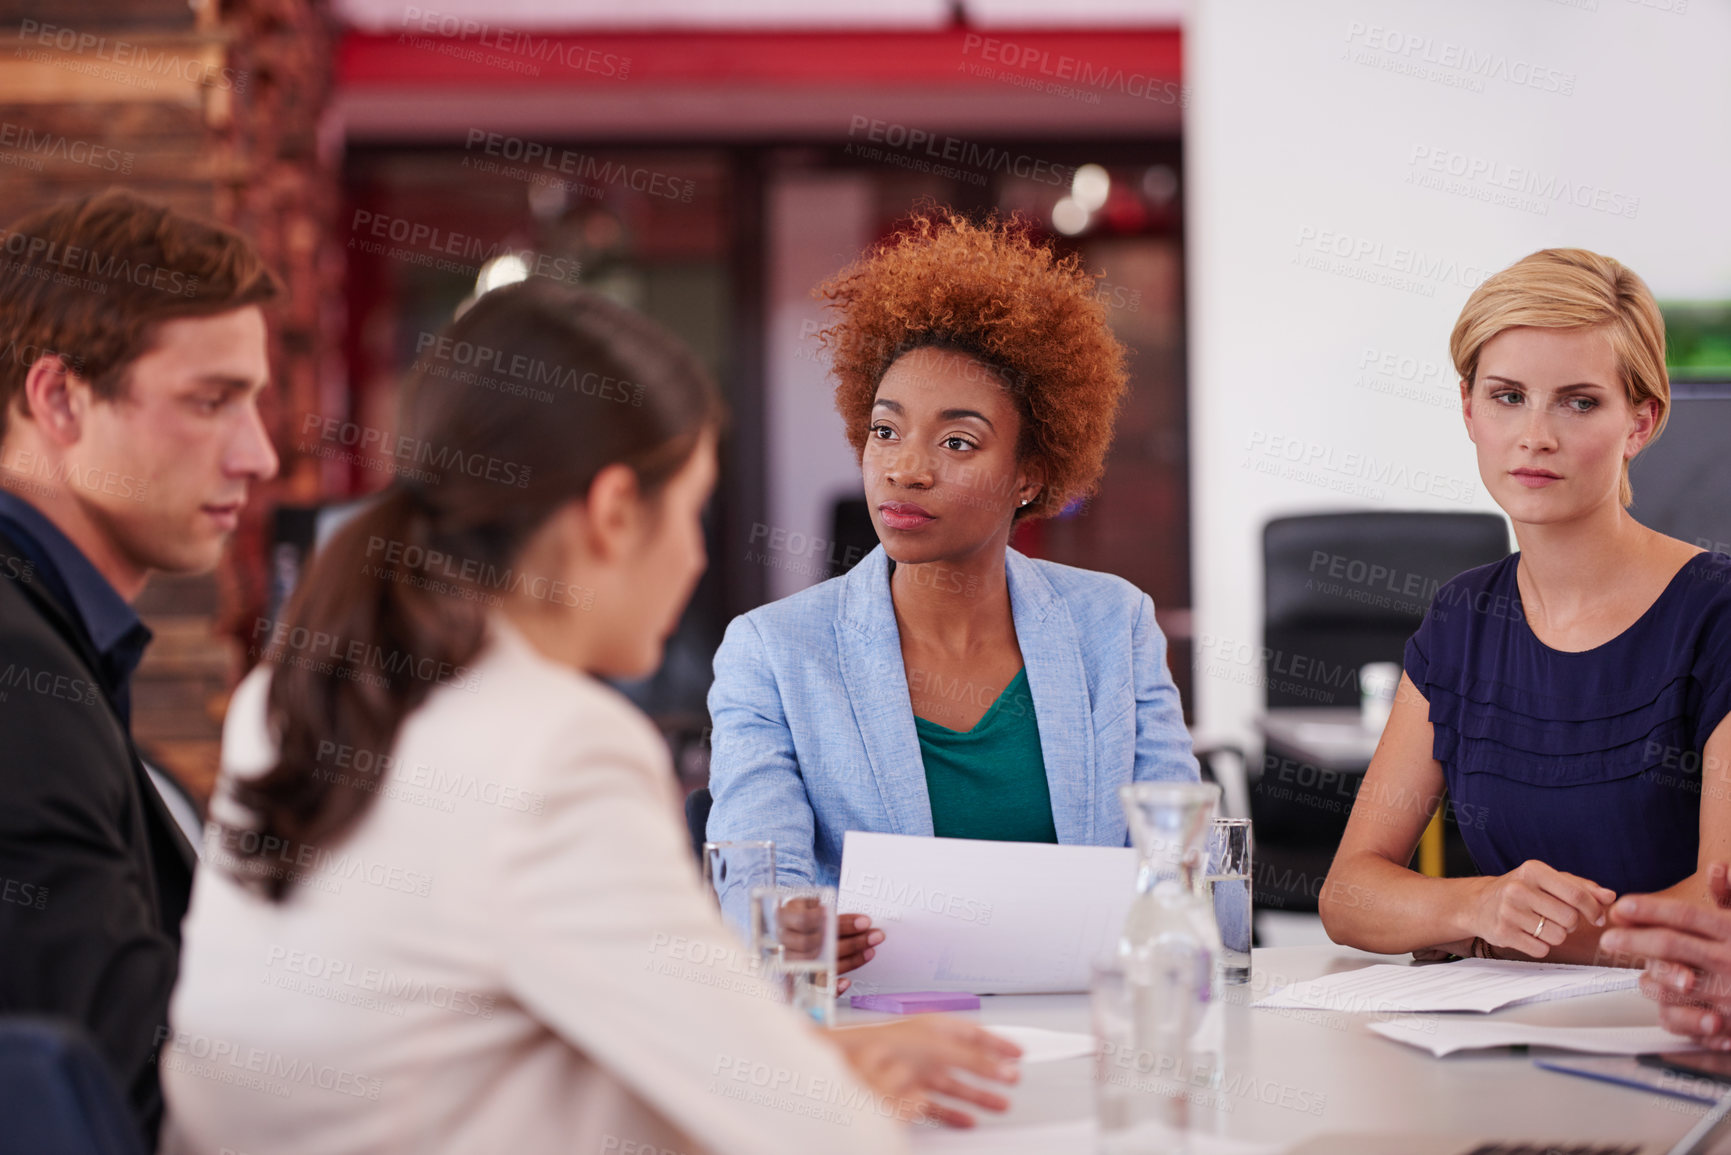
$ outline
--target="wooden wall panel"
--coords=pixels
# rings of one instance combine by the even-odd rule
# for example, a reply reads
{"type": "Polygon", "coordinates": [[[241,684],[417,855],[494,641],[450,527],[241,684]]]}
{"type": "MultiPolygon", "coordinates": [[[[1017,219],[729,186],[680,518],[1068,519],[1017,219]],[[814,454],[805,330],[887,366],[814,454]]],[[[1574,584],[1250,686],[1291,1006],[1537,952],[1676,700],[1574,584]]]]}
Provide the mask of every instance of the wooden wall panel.
{"type": "Polygon", "coordinates": [[[343,252],[329,241],[338,200],[334,157],[320,154],[322,118],[330,97],[333,32],[323,0],[63,0],[0,0],[0,73],[0,222],[58,199],[117,185],[185,211],[215,218],[249,235],[287,284],[287,299],[272,318],[275,387],[267,407],[283,459],[283,476],[255,493],[228,557],[215,575],[155,579],[138,606],[158,637],[137,677],[134,728],[140,744],[202,796],[213,778],[227,691],[248,663],[244,644],[263,609],[266,512],[278,500],[307,500],[317,490],[315,474],[292,454],[286,415],[316,409],[321,382],[340,376],[343,252]]]}

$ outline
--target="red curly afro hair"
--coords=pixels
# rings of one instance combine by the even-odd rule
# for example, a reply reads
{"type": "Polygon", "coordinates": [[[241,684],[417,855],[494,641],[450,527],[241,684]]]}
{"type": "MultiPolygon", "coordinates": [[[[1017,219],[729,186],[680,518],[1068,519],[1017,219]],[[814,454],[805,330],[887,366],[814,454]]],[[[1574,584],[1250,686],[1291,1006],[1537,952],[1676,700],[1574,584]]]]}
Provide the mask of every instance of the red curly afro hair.
{"type": "Polygon", "coordinates": [[[1094,279],[1074,255],[1060,259],[1032,238],[1026,221],[993,217],[978,226],[951,211],[928,208],[917,212],[897,233],[813,292],[840,313],[840,320],[822,333],[822,345],[832,351],[837,405],[856,456],[862,455],[878,384],[895,359],[921,346],[947,348],[973,356],[996,373],[1015,401],[1024,421],[1017,457],[1044,465],[1045,483],[1036,499],[1015,511],[1017,517],[1051,516],[1094,490],[1103,471],[1119,403],[1127,388],[1126,351],[1110,330],[1094,279]]]}

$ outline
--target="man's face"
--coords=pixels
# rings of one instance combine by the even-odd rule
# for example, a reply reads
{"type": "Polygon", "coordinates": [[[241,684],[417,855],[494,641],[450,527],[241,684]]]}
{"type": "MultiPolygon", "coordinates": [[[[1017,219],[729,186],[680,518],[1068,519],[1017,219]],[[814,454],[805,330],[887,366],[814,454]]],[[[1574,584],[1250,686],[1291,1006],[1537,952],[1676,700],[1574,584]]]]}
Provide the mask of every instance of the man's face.
{"type": "Polygon", "coordinates": [[[66,456],[76,483],[69,488],[93,524],[105,532],[119,558],[140,572],[196,573],[214,569],[229,534],[235,529],[251,483],[274,477],[279,464],[257,406],[269,378],[266,325],[260,308],[251,306],[215,316],[176,319],[161,324],[155,345],[133,363],[123,394],[111,402],[90,401],[87,385],[81,434],[66,456]]]}

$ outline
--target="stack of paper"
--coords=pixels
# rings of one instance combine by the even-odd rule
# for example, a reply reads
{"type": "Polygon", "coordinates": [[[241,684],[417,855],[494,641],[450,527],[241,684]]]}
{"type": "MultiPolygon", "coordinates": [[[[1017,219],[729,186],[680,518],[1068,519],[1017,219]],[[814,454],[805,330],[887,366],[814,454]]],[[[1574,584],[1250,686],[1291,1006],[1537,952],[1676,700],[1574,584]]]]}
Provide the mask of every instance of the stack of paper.
{"type": "Polygon", "coordinates": [[[1452,963],[1418,966],[1379,964],[1290,985],[1255,1002],[1256,1007],[1321,1009],[1343,1013],[1488,1012],[1515,1005],[1629,989],[1638,985],[1639,972],[1631,969],[1487,959],[1466,959],[1452,963]]]}
{"type": "Polygon", "coordinates": [[[1404,1018],[1370,1024],[1368,1029],[1390,1039],[1430,1051],[1440,1057],[1460,1050],[1517,1045],[1542,1046],[1597,1054],[1628,1055],[1700,1049],[1695,1043],[1658,1027],[1577,1027],[1545,1026],[1509,1021],[1437,1016],[1422,1018],[1404,1018]]]}

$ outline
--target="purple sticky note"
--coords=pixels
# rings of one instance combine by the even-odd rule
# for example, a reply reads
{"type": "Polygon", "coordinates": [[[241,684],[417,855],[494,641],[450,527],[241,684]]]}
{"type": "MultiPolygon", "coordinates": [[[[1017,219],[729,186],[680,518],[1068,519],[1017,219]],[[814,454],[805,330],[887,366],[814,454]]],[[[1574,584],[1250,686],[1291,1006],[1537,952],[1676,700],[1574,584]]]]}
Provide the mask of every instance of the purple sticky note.
{"type": "Polygon", "coordinates": [[[978,1010],[981,1005],[979,997],[972,994],[956,992],[910,992],[850,996],[851,1006],[857,1009],[902,1014],[911,1014],[944,1011],[978,1010]]]}

